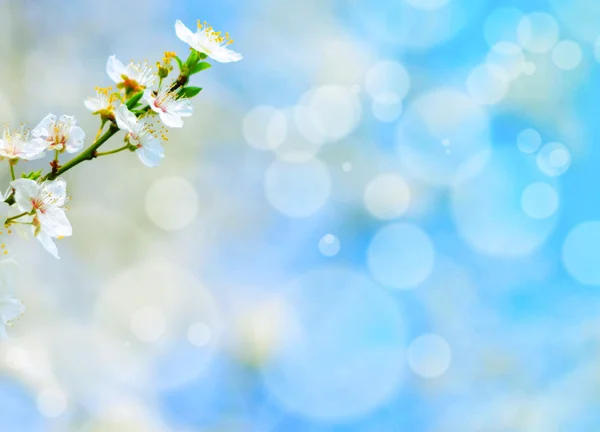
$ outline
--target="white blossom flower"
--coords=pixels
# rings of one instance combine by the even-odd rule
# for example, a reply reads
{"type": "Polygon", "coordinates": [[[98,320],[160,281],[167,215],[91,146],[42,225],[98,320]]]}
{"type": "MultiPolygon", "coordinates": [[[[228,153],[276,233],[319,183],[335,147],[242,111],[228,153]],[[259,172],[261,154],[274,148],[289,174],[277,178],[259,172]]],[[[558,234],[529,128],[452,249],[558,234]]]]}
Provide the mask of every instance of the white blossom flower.
{"type": "Polygon", "coordinates": [[[48,252],[58,258],[57,248],[52,239],[72,235],[72,227],[65,214],[65,205],[68,199],[66,193],[66,182],[61,179],[39,183],[33,180],[21,178],[10,182],[15,191],[15,198],[16,204],[21,211],[33,215],[32,225],[33,233],[48,252]]]}
{"type": "Polygon", "coordinates": [[[106,68],[108,76],[117,84],[117,88],[124,89],[129,93],[135,94],[150,86],[156,81],[158,77],[154,70],[146,64],[136,64],[132,62],[126,66],[114,55],[109,57],[106,68]]]}
{"type": "Polygon", "coordinates": [[[180,98],[174,93],[167,90],[161,90],[155,96],[153,90],[147,89],[144,93],[143,98],[154,112],[158,113],[161,120],[167,127],[181,128],[183,125],[183,121],[182,117],[188,117],[192,115],[193,111],[193,106],[191,102],[188,98],[180,98]]]}
{"type": "Polygon", "coordinates": [[[116,95],[113,93],[111,93],[111,88],[104,88],[96,87],[97,97],[88,97],[84,102],[86,108],[90,110],[94,114],[99,114],[106,117],[111,116],[114,112],[114,103],[116,100],[116,95]]]}
{"type": "Polygon", "coordinates": [[[164,156],[164,151],[159,139],[153,135],[150,125],[139,119],[124,105],[120,105],[115,114],[117,124],[120,129],[126,132],[130,143],[136,147],[136,153],[141,162],[147,166],[152,167],[157,166],[160,161],[164,156]]]}
{"type": "Polygon", "coordinates": [[[31,133],[35,137],[44,139],[48,150],[66,151],[69,153],[77,152],[83,148],[85,137],[85,132],[78,126],[75,117],[66,115],[62,115],[58,118],[53,114],[47,115],[31,133]]]}
{"type": "Polygon", "coordinates": [[[11,132],[9,128],[5,126],[0,143],[0,157],[11,159],[15,159],[34,160],[43,157],[47,144],[43,139],[34,137],[31,134],[29,130],[25,130],[22,126],[15,131],[11,132]]]}
{"type": "Polygon", "coordinates": [[[213,28],[204,23],[204,25],[198,22],[198,30],[194,33],[179,20],[177,20],[175,25],[176,33],[179,39],[186,43],[192,48],[207,55],[216,61],[224,63],[231,62],[235,62],[240,60],[244,57],[226,47],[234,41],[230,39],[228,32],[223,38],[220,32],[213,31],[213,28]]]}

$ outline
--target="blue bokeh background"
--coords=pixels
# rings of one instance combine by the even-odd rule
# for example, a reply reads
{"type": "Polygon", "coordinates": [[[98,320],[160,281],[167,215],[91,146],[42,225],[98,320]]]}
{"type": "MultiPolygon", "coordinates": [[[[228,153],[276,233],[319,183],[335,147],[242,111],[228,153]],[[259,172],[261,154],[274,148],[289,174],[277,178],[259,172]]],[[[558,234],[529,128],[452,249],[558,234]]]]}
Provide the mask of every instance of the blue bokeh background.
{"type": "Polygon", "coordinates": [[[149,171],[133,157],[98,160],[68,174],[74,237],[60,242],[61,260],[56,262],[31,242],[18,245],[22,270],[17,290],[28,310],[0,346],[0,431],[175,431],[425,431],[429,432],[538,431],[595,431],[600,423],[598,410],[600,327],[600,218],[597,101],[600,94],[600,5],[592,0],[360,0],[84,1],[0,0],[0,118],[7,124],[35,123],[49,112],[75,114],[91,137],[97,125],[81,103],[97,85],[109,85],[104,65],[109,54],[155,63],[167,49],[185,55],[187,48],[173,33],[176,18],[192,27],[198,18],[231,33],[243,62],[215,65],[193,79],[204,88],[184,129],[171,132],[162,166],[149,171]]]}

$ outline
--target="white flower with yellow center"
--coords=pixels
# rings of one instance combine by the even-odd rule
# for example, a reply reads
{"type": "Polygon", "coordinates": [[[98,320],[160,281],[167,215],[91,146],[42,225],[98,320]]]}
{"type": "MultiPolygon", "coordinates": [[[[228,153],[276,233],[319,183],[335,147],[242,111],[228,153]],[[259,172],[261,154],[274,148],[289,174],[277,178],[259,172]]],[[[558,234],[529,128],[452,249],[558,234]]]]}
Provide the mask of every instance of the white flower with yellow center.
{"type": "Polygon", "coordinates": [[[111,87],[105,88],[96,87],[97,97],[88,97],[84,103],[87,109],[91,111],[94,114],[99,114],[103,116],[107,117],[111,116],[114,112],[114,104],[117,99],[117,95],[115,93],[111,93],[111,87]]]}
{"type": "Polygon", "coordinates": [[[109,76],[116,84],[118,89],[123,89],[129,94],[135,94],[154,84],[158,77],[155,71],[146,64],[136,64],[132,62],[126,66],[114,55],[109,57],[106,68],[109,76]]]}
{"type": "Polygon", "coordinates": [[[136,147],[135,151],[138,157],[143,164],[149,167],[154,167],[158,165],[160,161],[164,156],[164,150],[158,138],[154,136],[149,124],[137,118],[135,114],[128,110],[125,105],[121,105],[117,110],[115,116],[118,127],[127,133],[127,138],[132,145],[136,147]]]}
{"type": "Polygon", "coordinates": [[[205,23],[201,24],[198,20],[198,28],[195,34],[178,19],[175,26],[177,37],[197,51],[204,53],[213,59],[219,62],[225,63],[238,61],[242,59],[242,55],[231,50],[227,46],[234,42],[227,33],[223,36],[205,23]]]}
{"type": "Polygon", "coordinates": [[[51,150],[66,151],[69,153],[74,153],[82,149],[84,145],[85,133],[77,124],[75,117],[66,115],[62,115],[58,118],[55,114],[49,114],[43,119],[35,129],[31,132],[34,137],[44,139],[46,143],[46,149],[51,150]]]}
{"type": "Polygon", "coordinates": [[[183,117],[188,117],[192,115],[193,111],[193,106],[191,102],[188,98],[180,98],[174,93],[167,90],[161,90],[155,96],[154,92],[149,89],[145,91],[143,98],[153,111],[157,113],[164,124],[169,127],[180,128],[183,126],[183,117]]]}
{"type": "Polygon", "coordinates": [[[33,233],[38,239],[47,251],[59,259],[57,248],[52,239],[72,235],[72,227],[65,214],[65,206],[68,199],[66,192],[66,182],[61,179],[39,183],[33,180],[21,178],[13,181],[9,184],[15,189],[15,199],[17,207],[23,212],[33,216],[32,225],[33,233]]]}
{"type": "Polygon", "coordinates": [[[0,157],[11,159],[16,159],[33,160],[43,157],[47,144],[43,139],[34,137],[31,134],[29,130],[25,130],[22,126],[11,133],[9,128],[5,126],[0,143],[0,157]]]}

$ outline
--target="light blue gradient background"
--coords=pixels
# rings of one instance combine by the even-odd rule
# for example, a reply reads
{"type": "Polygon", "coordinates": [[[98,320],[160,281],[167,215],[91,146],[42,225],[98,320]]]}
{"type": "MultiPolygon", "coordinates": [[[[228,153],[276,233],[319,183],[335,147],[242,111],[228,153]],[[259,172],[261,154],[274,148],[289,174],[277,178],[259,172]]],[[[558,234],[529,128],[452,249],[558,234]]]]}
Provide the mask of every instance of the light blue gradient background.
{"type": "MultiPolygon", "coordinates": [[[[59,243],[62,259],[56,262],[33,242],[19,246],[23,273],[17,291],[29,308],[0,348],[0,431],[152,431],[344,431],[476,432],[491,431],[595,431],[599,424],[600,286],[581,282],[600,274],[600,228],[594,225],[565,249],[565,240],[579,224],[600,219],[598,101],[600,94],[597,38],[600,7],[594,0],[450,1],[431,11],[404,0],[266,0],[90,2],[0,0],[0,121],[35,123],[50,111],[77,115],[90,137],[97,126],[82,104],[95,85],[110,85],[104,70],[108,55],[154,61],[165,51],[187,52],[173,32],[176,18],[193,27],[198,17],[231,34],[244,60],[235,64],[215,64],[192,81],[205,88],[195,101],[196,112],[181,131],[172,131],[162,166],[149,171],[130,156],[95,161],[68,174],[74,237],[59,243]],[[456,188],[418,178],[423,166],[406,164],[399,155],[398,128],[410,129],[408,147],[445,168],[462,153],[451,141],[447,160],[425,132],[407,116],[414,101],[436,88],[450,88],[469,97],[467,78],[492,49],[485,36],[512,35],[509,21],[488,21],[495,10],[509,7],[550,14],[559,26],[559,40],[570,39],[581,47],[582,59],[573,70],[562,70],[553,63],[552,52],[522,52],[537,67],[533,75],[522,74],[510,82],[501,101],[473,108],[487,116],[491,155],[483,169],[456,188]],[[311,170],[282,188],[282,203],[302,209],[321,191],[327,200],[305,217],[294,217],[273,207],[265,175],[281,153],[250,147],[243,131],[244,120],[253,107],[267,105],[286,113],[308,92],[328,85],[343,86],[360,104],[354,128],[316,148],[314,157],[292,162],[323,164],[330,189],[311,170]],[[147,193],[155,181],[176,175],[193,185],[199,207],[183,228],[166,232],[149,218],[147,209],[163,205],[147,193]],[[385,123],[375,117],[365,79],[370,67],[387,59],[404,66],[411,81],[398,119],[385,123]],[[367,184],[380,173],[395,173],[406,181],[411,193],[409,209],[397,219],[379,220],[364,207],[367,184]],[[413,236],[387,237],[377,258],[395,281],[404,281],[420,270],[427,276],[409,289],[390,288],[368,265],[370,242],[382,228],[398,223],[421,229],[436,255],[429,267],[427,247],[413,236]],[[517,136],[529,127],[541,134],[543,144],[561,141],[569,151],[572,163],[564,174],[551,178],[539,170],[535,156],[518,151],[517,136]],[[440,377],[426,378],[414,371],[409,348],[413,339],[431,332],[445,339],[452,358],[440,377]],[[558,192],[559,206],[548,219],[530,219],[521,208],[521,192],[528,184],[542,181],[558,192]],[[148,306],[163,312],[165,332],[154,342],[139,341],[130,327],[131,313],[148,306]],[[59,388],[67,403],[50,419],[40,411],[40,391],[59,388]],[[212,330],[211,342],[201,348],[188,343],[187,328],[200,320],[212,330]],[[324,235],[336,235],[340,251],[329,258],[318,249],[324,235]],[[579,274],[569,274],[564,262],[575,264],[579,274]],[[453,211],[463,198],[471,204],[453,211]]],[[[428,108],[439,122],[461,110],[451,104],[428,108]]],[[[173,217],[190,206],[164,195],[165,206],[172,206],[173,217]]],[[[479,123],[466,115],[466,126],[455,131],[457,142],[479,123]]],[[[433,349],[422,362],[444,363],[443,354],[433,349]]],[[[301,136],[288,115],[287,136],[301,136]]],[[[424,175],[436,178],[436,168],[424,175]]]]}

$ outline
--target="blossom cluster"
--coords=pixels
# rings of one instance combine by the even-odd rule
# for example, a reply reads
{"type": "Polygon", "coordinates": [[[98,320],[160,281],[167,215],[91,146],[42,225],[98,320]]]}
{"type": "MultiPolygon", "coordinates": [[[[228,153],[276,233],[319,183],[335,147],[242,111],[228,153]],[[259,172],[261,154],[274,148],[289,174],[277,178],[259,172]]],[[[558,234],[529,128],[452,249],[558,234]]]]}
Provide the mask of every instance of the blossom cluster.
{"type": "MultiPolygon", "coordinates": [[[[72,228],[66,214],[68,200],[67,184],[62,174],[85,161],[126,151],[134,152],[142,163],[149,167],[157,166],[164,155],[163,142],[167,140],[168,128],[182,128],[185,118],[192,116],[194,110],[191,100],[203,89],[189,85],[190,77],[210,67],[207,58],[224,63],[242,60],[242,56],[228,48],[232,41],[228,34],[223,36],[205,23],[198,22],[197,31],[193,32],[178,20],[175,26],[177,36],[190,47],[189,57],[184,61],[173,52],[166,52],[163,59],[153,67],[146,63],[123,63],[114,54],[108,58],[106,69],[108,76],[114,83],[114,87],[96,88],[96,95],[85,100],[85,107],[100,118],[100,127],[94,140],[86,149],[86,134],[73,116],[49,114],[31,130],[22,126],[12,130],[6,125],[0,139],[0,161],[6,160],[10,169],[11,181],[5,192],[0,191],[0,219],[4,222],[0,229],[0,289],[7,293],[8,278],[3,277],[5,264],[15,260],[10,245],[15,233],[37,238],[44,248],[55,257],[59,257],[55,240],[72,235],[72,228]],[[19,163],[40,159],[49,154],[53,155],[48,172],[37,171],[23,172],[17,177],[16,168],[19,163]],[[123,142],[120,147],[102,152],[98,149],[120,132],[123,142]],[[169,79],[176,62],[179,72],[175,78],[169,79]],[[62,159],[65,152],[74,156],[63,164],[62,159]]],[[[24,312],[23,303],[10,295],[0,296],[0,335],[5,332],[4,327],[24,312]]]]}

